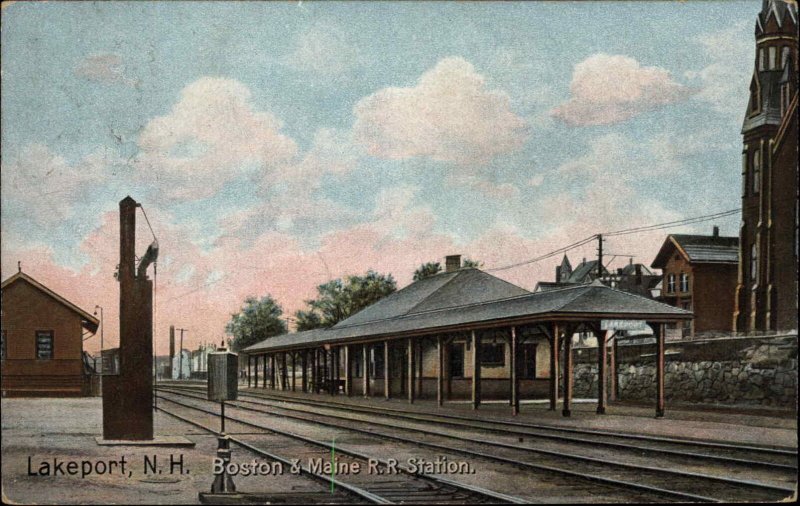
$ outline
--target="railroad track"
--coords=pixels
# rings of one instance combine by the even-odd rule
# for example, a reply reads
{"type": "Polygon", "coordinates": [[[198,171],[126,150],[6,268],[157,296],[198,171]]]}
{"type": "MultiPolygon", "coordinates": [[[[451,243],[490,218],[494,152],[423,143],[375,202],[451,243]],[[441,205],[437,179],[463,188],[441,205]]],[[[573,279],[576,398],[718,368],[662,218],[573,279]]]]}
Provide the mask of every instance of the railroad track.
{"type": "MultiPolygon", "coordinates": [[[[277,407],[283,414],[243,405],[241,403],[261,404],[253,401],[242,401],[231,404],[238,410],[262,415],[292,419],[387,440],[470,456],[532,470],[549,472],[611,486],[655,495],[660,500],[702,501],[735,500],[777,500],[792,494],[794,489],[764,483],[660,468],[644,465],[568,453],[563,450],[553,451],[473,438],[370,421],[356,420],[351,417],[338,416],[283,407],[277,407]],[[373,426],[390,427],[393,433],[378,432],[372,429],[373,426]],[[345,424],[324,421],[314,417],[346,420],[345,424]],[[531,462],[528,457],[534,453],[536,460],[531,462]],[[371,428],[358,428],[357,424],[364,424],[371,428]],[[302,412],[302,414],[288,414],[284,411],[302,412]],[[455,439],[459,446],[451,444],[455,439]]],[[[172,389],[173,394],[203,400],[202,396],[197,396],[190,392],[172,389]]]]}
{"type": "MultiPolygon", "coordinates": [[[[228,435],[232,443],[258,456],[280,463],[288,469],[296,465],[302,475],[331,485],[332,490],[340,490],[361,502],[380,504],[410,503],[423,504],[527,504],[524,499],[436,476],[417,474],[404,465],[393,463],[386,459],[342,448],[336,448],[335,444],[255,424],[226,415],[226,422],[264,430],[257,437],[263,445],[266,435],[271,447],[281,447],[291,458],[268,451],[242,436],[228,435]],[[379,474],[367,474],[342,472],[343,468],[353,470],[356,463],[363,469],[372,464],[379,474]],[[337,472],[329,474],[320,471],[323,465],[311,462],[328,463],[335,457],[337,472]],[[341,478],[342,474],[348,475],[348,479],[341,478]]],[[[218,412],[178,401],[162,396],[157,397],[174,405],[167,408],[161,403],[157,409],[184,422],[219,436],[219,432],[194,420],[178,411],[197,411],[218,416],[218,412]]]]}
{"type": "MultiPolygon", "coordinates": [[[[743,445],[713,441],[694,440],[586,429],[500,420],[477,420],[473,417],[427,412],[416,412],[386,407],[361,406],[333,401],[322,401],[315,399],[303,399],[277,394],[247,391],[240,392],[240,396],[338,411],[350,415],[354,412],[374,416],[447,426],[526,438],[545,439],[605,447],[695,460],[763,468],[772,471],[797,473],[797,449],[743,445]]],[[[175,386],[169,388],[183,388],[196,392],[198,387],[181,385],[175,386]]]]}

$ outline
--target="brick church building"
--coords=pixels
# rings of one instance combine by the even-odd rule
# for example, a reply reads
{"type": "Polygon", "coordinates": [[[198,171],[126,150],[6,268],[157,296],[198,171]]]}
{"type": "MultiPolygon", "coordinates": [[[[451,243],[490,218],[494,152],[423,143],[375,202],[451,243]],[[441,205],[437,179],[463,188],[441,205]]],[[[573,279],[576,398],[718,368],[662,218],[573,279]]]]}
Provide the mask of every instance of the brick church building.
{"type": "Polygon", "coordinates": [[[797,80],[798,58],[798,11],[796,3],[782,0],[764,0],[755,24],[755,67],[750,87],[750,96],[742,129],[743,140],[742,163],[742,215],[739,246],[739,267],[733,324],[736,331],[743,332],[797,329],[798,201],[798,160],[797,145],[798,99],[797,80]]]}

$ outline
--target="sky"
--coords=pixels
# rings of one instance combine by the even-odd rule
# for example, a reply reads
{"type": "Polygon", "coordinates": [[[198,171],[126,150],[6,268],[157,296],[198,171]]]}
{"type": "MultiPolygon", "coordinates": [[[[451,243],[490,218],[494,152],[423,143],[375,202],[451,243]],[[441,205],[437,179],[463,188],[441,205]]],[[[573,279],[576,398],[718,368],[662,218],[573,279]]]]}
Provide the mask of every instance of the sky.
{"type": "MultiPolygon", "coordinates": [[[[400,288],[410,283],[416,266],[456,253],[481,261],[485,270],[531,259],[594,234],[650,224],[663,223],[740,207],[741,127],[754,57],[753,28],[761,1],[688,1],[688,2],[4,2],[2,12],[2,279],[22,270],[90,312],[96,304],[104,308],[106,347],[118,342],[118,284],[113,277],[119,254],[118,202],[128,194],[141,203],[154,231],[149,229],[142,213],[137,216],[138,255],[156,236],[160,246],[155,289],[155,336],[159,354],[166,351],[169,324],[188,329],[185,346],[220,341],[225,324],[247,296],[271,294],[283,306],[285,317],[315,295],[316,286],[333,278],[366,272],[392,273],[400,288]]],[[[738,235],[739,216],[673,229],[608,238],[605,253],[632,256],[648,266],[668,233],[710,233],[717,224],[723,235],[738,235]]],[[[538,281],[552,281],[560,257],[494,273],[531,291],[538,281]]],[[[596,242],[568,252],[573,265],[596,255],[596,242]]],[[[609,269],[627,264],[627,256],[613,258],[609,269]]],[[[88,351],[99,349],[99,339],[84,344],[88,351]]]]}

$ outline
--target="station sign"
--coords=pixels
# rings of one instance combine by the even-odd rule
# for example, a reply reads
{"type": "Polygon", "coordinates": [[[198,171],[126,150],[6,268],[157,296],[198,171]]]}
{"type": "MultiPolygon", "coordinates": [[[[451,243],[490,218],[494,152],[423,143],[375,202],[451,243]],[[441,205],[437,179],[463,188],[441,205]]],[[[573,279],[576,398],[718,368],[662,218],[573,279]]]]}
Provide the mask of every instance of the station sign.
{"type": "Polygon", "coordinates": [[[614,330],[637,331],[643,331],[648,329],[646,321],[642,320],[601,320],[601,330],[614,330]]]}

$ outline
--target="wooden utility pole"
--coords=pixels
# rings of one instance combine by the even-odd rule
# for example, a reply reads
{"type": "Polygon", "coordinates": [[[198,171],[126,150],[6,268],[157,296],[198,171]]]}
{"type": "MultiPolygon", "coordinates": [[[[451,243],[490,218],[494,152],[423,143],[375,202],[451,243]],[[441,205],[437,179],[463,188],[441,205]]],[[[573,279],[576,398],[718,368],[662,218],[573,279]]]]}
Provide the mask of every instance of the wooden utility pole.
{"type": "Polygon", "coordinates": [[[598,255],[597,278],[602,280],[603,274],[603,238],[602,234],[598,234],[598,255]]]}

